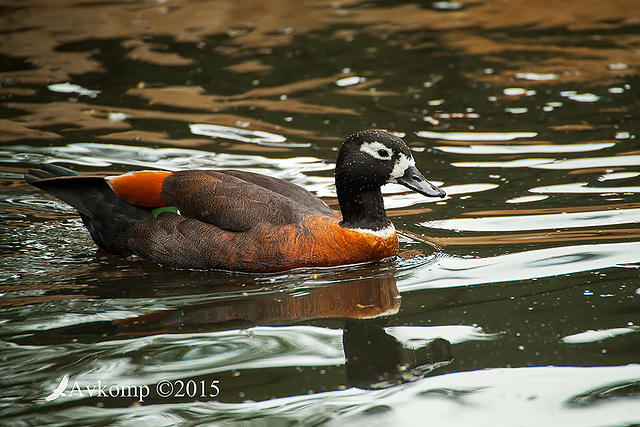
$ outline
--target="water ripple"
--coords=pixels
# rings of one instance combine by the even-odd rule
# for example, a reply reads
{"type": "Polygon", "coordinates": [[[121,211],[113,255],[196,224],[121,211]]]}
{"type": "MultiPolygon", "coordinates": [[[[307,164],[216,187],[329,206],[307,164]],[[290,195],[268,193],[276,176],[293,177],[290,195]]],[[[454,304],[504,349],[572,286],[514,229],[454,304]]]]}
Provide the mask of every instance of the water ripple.
{"type": "MultiPolygon", "coordinates": [[[[134,425],[170,422],[211,423],[249,420],[259,418],[260,422],[293,425],[339,425],[361,426],[381,425],[414,426],[417,419],[424,419],[426,413],[431,420],[447,420],[447,425],[456,426],[482,425],[508,424],[508,420],[526,420],[526,425],[578,425],[586,427],[608,425],[631,425],[640,423],[640,407],[636,393],[619,393],[637,386],[640,376],[640,365],[633,364],[621,366],[597,367],[542,367],[482,370],[456,373],[425,378],[412,383],[375,391],[352,389],[234,404],[212,401],[116,408],[104,408],[88,406],[62,409],[46,415],[49,423],[61,422],[86,425],[98,422],[102,424],[134,425]],[[565,405],[577,403],[573,410],[567,411],[565,405]]],[[[24,419],[36,424],[44,418],[33,412],[24,419]]]]}
{"type": "Polygon", "coordinates": [[[640,253],[640,242],[582,245],[533,250],[483,258],[466,258],[455,256],[442,256],[437,258],[437,262],[413,271],[399,281],[398,288],[402,291],[477,285],[486,283],[507,282],[554,276],[585,271],[598,270],[638,262],[637,254],[640,253]]]}
{"type": "Polygon", "coordinates": [[[607,329],[601,330],[588,330],[580,333],[574,334],[561,338],[561,342],[568,344],[581,344],[601,341],[621,335],[632,333],[636,333],[640,331],[640,327],[636,326],[630,326],[632,327],[607,329]]]}
{"type": "Polygon", "coordinates": [[[73,93],[81,95],[88,96],[92,98],[96,98],[101,92],[100,90],[92,90],[84,88],[78,85],[69,83],[50,84],[46,87],[51,91],[61,93],[73,93]]]}
{"type": "MultiPolygon", "coordinates": [[[[461,231],[507,231],[511,232],[529,230],[537,230],[603,226],[632,223],[639,223],[640,209],[614,209],[591,212],[577,212],[554,214],[482,217],[472,218],[460,218],[428,221],[417,224],[423,227],[461,231]]],[[[548,191],[538,191],[544,193],[548,191]]]]}
{"type": "Polygon", "coordinates": [[[416,135],[423,138],[447,140],[462,141],[509,141],[522,138],[533,138],[537,136],[538,132],[447,132],[425,131],[417,131],[416,135]]]}
{"type": "Polygon", "coordinates": [[[640,165],[640,155],[619,155],[621,156],[601,157],[560,160],[549,158],[535,158],[511,160],[495,162],[491,161],[483,162],[454,162],[450,164],[457,167],[474,168],[515,168],[526,167],[539,169],[556,170],[572,170],[590,168],[621,167],[626,166],[636,166],[640,165]]]}
{"type": "Polygon", "coordinates": [[[447,325],[443,326],[431,326],[427,327],[415,326],[397,326],[384,328],[386,332],[402,342],[405,347],[412,348],[419,348],[425,345],[425,343],[436,338],[444,338],[452,344],[457,344],[472,341],[480,341],[498,339],[501,334],[485,333],[480,327],[463,325],[447,325]]]}
{"type": "Polygon", "coordinates": [[[288,140],[284,136],[269,132],[228,126],[209,124],[189,124],[190,130],[193,134],[207,136],[213,138],[220,138],[239,141],[242,142],[255,143],[260,145],[292,147],[309,147],[309,143],[300,144],[300,143],[284,143],[288,140]]]}
{"type": "Polygon", "coordinates": [[[535,193],[541,193],[545,194],[550,193],[565,193],[569,194],[573,193],[580,194],[599,194],[622,193],[640,193],[640,186],[607,187],[592,187],[587,183],[583,182],[581,183],[558,184],[536,187],[529,189],[530,192],[535,193]]]}
{"type": "Polygon", "coordinates": [[[614,142],[608,143],[563,144],[554,145],[550,144],[528,145],[517,145],[513,146],[505,145],[471,145],[466,147],[456,146],[436,146],[433,148],[448,153],[461,154],[475,154],[479,155],[492,154],[512,154],[535,153],[558,153],[581,152],[595,151],[615,146],[614,142]]]}
{"type": "MultiPolygon", "coordinates": [[[[261,156],[211,152],[193,149],[175,148],[156,148],[111,144],[89,143],[74,143],[62,146],[40,147],[21,145],[4,147],[6,151],[0,152],[0,163],[15,163],[22,162],[31,164],[60,162],[95,167],[108,167],[114,165],[125,165],[148,169],[178,170],[204,168],[241,168],[290,180],[295,183],[304,185],[308,180],[300,172],[332,170],[334,165],[316,157],[291,157],[280,159],[261,156]]],[[[310,184],[326,183],[313,178],[310,184]]]]}
{"type": "Polygon", "coordinates": [[[192,334],[186,336],[180,335],[160,336],[153,338],[153,344],[145,350],[151,354],[141,368],[145,373],[158,375],[158,379],[185,373],[203,375],[211,373],[242,369],[262,369],[270,367],[303,366],[318,366],[344,363],[341,341],[342,331],[308,326],[296,326],[294,327],[256,327],[245,330],[232,330],[204,335],[192,334]]]}

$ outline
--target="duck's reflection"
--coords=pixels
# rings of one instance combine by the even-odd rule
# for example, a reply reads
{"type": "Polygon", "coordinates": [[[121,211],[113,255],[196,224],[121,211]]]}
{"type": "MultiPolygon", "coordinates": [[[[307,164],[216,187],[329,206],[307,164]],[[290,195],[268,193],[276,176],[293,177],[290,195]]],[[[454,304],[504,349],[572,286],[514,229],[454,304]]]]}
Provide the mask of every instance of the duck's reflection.
{"type": "Polygon", "coordinates": [[[356,279],[342,272],[339,284],[333,276],[328,284],[297,291],[270,292],[265,294],[239,296],[227,299],[192,305],[175,310],[162,310],[134,318],[115,321],[119,334],[135,335],[163,332],[195,332],[227,330],[262,325],[279,325],[315,319],[344,318],[343,341],[347,381],[352,386],[368,389],[382,388],[422,378],[436,368],[453,360],[450,342],[438,337],[426,342],[418,348],[408,348],[384,330],[388,320],[400,310],[401,298],[396,282],[395,270],[374,278],[356,279]]]}
{"type": "Polygon", "coordinates": [[[396,314],[400,310],[401,300],[394,276],[371,279],[353,279],[348,277],[339,283],[334,283],[335,279],[328,280],[324,276],[322,280],[332,282],[325,285],[318,285],[300,290],[271,289],[265,293],[236,295],[228,298],[188,305],[175,310],[162,310],[136,317],[115,321],[120,333],[141,334],[164,332],[196,332],[226,330],[256,326],[280,325],[314,319],[336,318],[369,319],[396,314]]]}
{"type": "Polygon", "coordinates": [[[366,389],[378,389],[416,380],[422,378],[438,367],[448,364],[453,360],[451,345],[448,341],[442,338],[436,338],[426,342],[419,348],[407,348],[394,337],[386,333],[384,327],[385,319],[372,320],[366,321],[354,319],[348,319],[345,323],[343,339],[346,362],[347,382],[353,386],[366,389]]]}

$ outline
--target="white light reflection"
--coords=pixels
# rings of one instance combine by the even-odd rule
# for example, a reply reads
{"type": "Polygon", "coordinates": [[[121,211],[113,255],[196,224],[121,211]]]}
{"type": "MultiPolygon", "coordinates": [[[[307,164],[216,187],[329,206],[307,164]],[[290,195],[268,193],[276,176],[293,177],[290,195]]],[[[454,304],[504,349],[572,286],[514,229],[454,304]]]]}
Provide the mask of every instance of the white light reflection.
{"type": "Polygon", "coordinates": [[[600,341],[617,336],[626,334],[640,332],[640,326],[630,326],[632,327],[620,328],[615,328],[600,330],[589,330],[579,333],[563,337],[560,341],[567,344],[580,344],[600,341]]]}
{"type": "Polygon", "coordinates": [[[599,194],[622,193],[640,193],[640,186],[612,187],[589,187],[588,184],[583,182],[584,183],[577,183],[561,184],[536,187],[528,190],[533,193],[554,194],[552,193],[561,194],[569,194],[573,193],[578,194],[599,194]]]}
{"type": "Polygon", "coordinates": [[[66,83],[52,84],[46,87],[51,91],[61,93],[74,93],[79,95],[88,96],[92,98],[96,98],[101,92],[100,90],[92,90],[84,88],[81,86],[67,82],[66,83]]]}
{"type": "Polygon", "coordinates": [[[505,201],[505,203],[513,204],[526,203],[538,201],[540,201],[548,198],[550,196],[544,195],[533,195],[529,196],[524,196],[512,198],[505,201]]]}
{"type": "Polygon", "coordinates": [[[525,251],[484,258],[464,258],[457,256],[441,256],[435,262],[410,272],[398,282],[398,287],[402,292],[426,289],[471,286],[488,283],[508,282],[563,275],[579,272],[596,270],[638,263],[638,253],[640,253],[640,242],[617,243],[567,246],[525,251]]]}
{"type": "Polygon", "coordinates": [[[250,143],[254,143],[264,145],[291,146],[301,146],[306,147],[311,144],[282,144],[288,139],[284,136],[264,131],[211,124],[189,124],[190,130],[193,134],[207,136],[213,138],[221,138],[250,143]]]}
{"type": "Polygon", "coordinates": [[[217,416],[227,421],[230,413],[237,419],[248,419],[257,415],[289,424],[301,424],[311,419],[328,426],[415,426],[417,420],[445,420],[450,427],[523,425],[532,426],[578,426],[631,425],[640,423],[640,408],[637,397],[589,399],[594,391],[635,384],[640,376],[640,365],[631,364],[622,366],[590,367],[558,367],[554,366],[488,369],[432,376],[399,386],[381,390],[364,390],[356,388],[271,399],[258,402],[228,403],[213,401],[161,405],[143,405],[135,408],[136,420],[157,420],[162,415],[187,407],[191,415],[210,422],[217,416]],[[584,403],[571,405],[581,396],[587,396],[584,403]],[[378,409],[374,415],[372,409],[378,409]]]}
{"type": "Polygon", "coordinates": [[[608,143],[565,144],[563,145],[544,144],[534,145],[481,145],[459,146],[437,146],[433,148],[444,152],[458,154],[509,154],[532,153],[558,153],[595,151],[615,146],[614,142],[608,143]]]}
{"type": "Polygon", "coordinates": [[[455,162],[450,164],[457,167],[503,168],[529,167],[538,169],[561,170],[574,170],[586,168],[618,167],[627,166],[640,166],[640,155],[625,155],[619,156],[588,158],[562,160],[558,160],[550,158],[537,158],[523,159],[500,162],[455,162]]]}
{"type": "Polygon", "coordinates": [[[444,338],[452,344],[457,344],[470,341],[482,341],[498,339],[501,334],[493,333],[485,333],[480,327],[463,325],[445,325],[441,326],[394,326],[385,328],[385,332],[394,337],[406,347],[416,349],[424,346],[427,342],[436,338],[444,338]]]}
{"type": "Polygon", "coordinates": [[[335,82],[336,85],[340,87],[346,87],[356,85],[362,82],[366,81],[366,78],[357,76],[350,76],[352,77],[347,77],[340,79],[335,82]]]}
{"type": "Polygon", "coordinates": [[[423,131],[419,131],[415,133],[418,137],[436,139],[462,141],[508,141],[523,138],[532,138],[538,136],[537,132],[445,132],[423,131]]]}
{"type": "Polygon", "coordinates": [[[640,172],[617,172],[615,173],[609,173],[601,175],[598,179],[600,181],[616,180],[621,179],[631,178],[635,177],[640,176],[640,172]]]}
{"type": "Polygon", "coordinates": [[[519,79],[535,81],[543,81],[556,80],[558,77],[558,75],[553,73],[541,73],[525,72],[523,73],[516,73],[515,77],[519,79]]]}
{"type": "Polygon", "coordinates": [[[596,227],[638,222],[640,217],[640,209],[615,209],[592,212],[578,212],[555,214],[504,216],[496,216],[473,218],[461,218],[429,221],[418,224],[423,227],[461,231],[505,231],[509,232],[516,231],[554,229],[578,227],[596,227]]]}

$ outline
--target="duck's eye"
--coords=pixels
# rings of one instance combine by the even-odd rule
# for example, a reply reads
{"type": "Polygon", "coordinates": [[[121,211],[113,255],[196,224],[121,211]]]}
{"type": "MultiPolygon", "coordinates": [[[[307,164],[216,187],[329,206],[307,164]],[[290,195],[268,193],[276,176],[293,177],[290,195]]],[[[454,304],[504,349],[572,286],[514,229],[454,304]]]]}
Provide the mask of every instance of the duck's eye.
{"type": "Polygon", "coordinates": [[[389,154],[386,150],[382,149],[379,149],[378,152],[379,156],[385,158],[383,157],[388,157],[389,155],[389,154]]]}

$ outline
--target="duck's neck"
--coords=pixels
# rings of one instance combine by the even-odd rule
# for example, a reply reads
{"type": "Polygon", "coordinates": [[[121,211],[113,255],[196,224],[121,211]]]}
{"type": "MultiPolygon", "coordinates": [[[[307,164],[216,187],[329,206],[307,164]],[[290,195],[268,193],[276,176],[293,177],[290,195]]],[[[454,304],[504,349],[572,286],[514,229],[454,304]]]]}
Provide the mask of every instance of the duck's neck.
{"type": "Polygon", "coordinates": [[[392,224],[385,214],[383,197],[380,188],[360,189],[356,189],[337,179],[336,184],[338,199],[343,219],[339,225],[349,228],[365,229],[377,231],[388,227],[392,224]]]}

